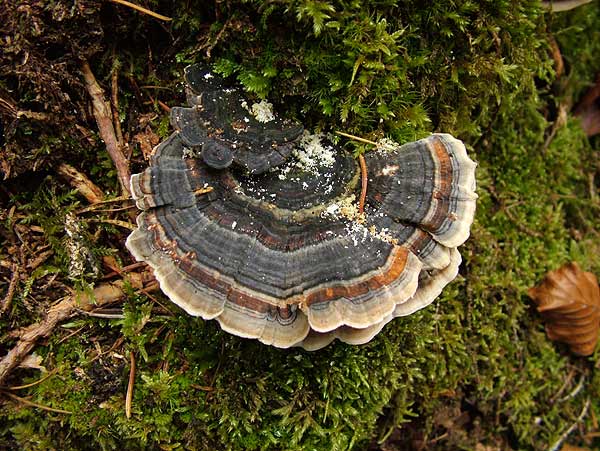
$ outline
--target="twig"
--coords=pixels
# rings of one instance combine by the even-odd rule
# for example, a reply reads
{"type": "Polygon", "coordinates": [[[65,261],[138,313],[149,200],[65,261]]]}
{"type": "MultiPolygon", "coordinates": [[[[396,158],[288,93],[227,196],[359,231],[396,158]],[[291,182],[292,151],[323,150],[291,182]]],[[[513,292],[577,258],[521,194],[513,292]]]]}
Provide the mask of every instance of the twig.
{"type": "Polygon", "coordinates": [[[66,414],[72,414],[72,412],[65,410],[53,408],[36,403],[8,392],[4,391],[3,390],[3,394],[8,397],[23,404],[34,407],[51,412],[66,414]]]}
{"type": "Polygon", "coordinates": [[[165,112],[170,113],[171,109],[170,107],[163,102],[159,100],[157,100],[158,105],[162,108],[165,112]]]}
{"type": "Polygon", "coordinates": [[[552,404],[561,396],[563,392],[568,386],[572,380],[575,373],[575,369],[571,369],[562,385],[556,393],[550,398],[549,402],[552,404]]]}
{"type": "Polygon", "coordinates": [[[169,90],[171,91],[174,89],[172,88],[167,86],[151,85],[143,85],[139,87],[142,89],[157,89],[161,90],[161,89],[165,90],[169,90]]]}
{"type": "Polygon", "coordinates": [[[107,354],[111,352],[121,345],[123,343],[124,339],[123,337],[119,337],[108,350],[101,352],[100,352],[93,358],[89,361],[90,364],[97,360],[98,359],[102,356],[107,354]]]}
{"type": "Polygon", "coordinates": [[[0,110],[4,110],[7,114],[9,114],[14,117],[18,117],[18,110],[15,103],[12,99],[7,100],[3,98],[0,98],[0,110]]]}
{"type": "Polygon", "coordinates": [[[111,102],[113,117],[113,124],[115,129],[117,140],[121,150],[124,154],[124,140],[121,127],[119,115],[118,88],[118,64],[113,64],[113,67],[111,77],[111,102]]]}
{"type": "Polygon", "coordinates": [[[88,93],[92,99],[93,111],[99,130],[100,135],[105,143],[108,152],[115,165],[123,193],[130,195],[129,184],[130,177],[129,162],[125,157],[119,146],[112,120],[111,110],[104,99],[104,95],[102,90],[98,84],[87,61],[84,61],[82,65],[82,71],[88,93]]]}
{"type": "Polygon", "coordinates": [[[551,50],[552,56],[555,63],[555,71],[556,79],[560,79],[564,71],[564,63],[560,49],[560,48],[554,36],[550,35],[548,39],[551,50]]]}
{"type": "Polygon", "coordinates": [[[172,21],[172,18],[159,14],[140,6],[125,0],[110,0],[111,2],[127,6],[138,11],[151,16],[160,20],[168,21],[172,21]]]}
{"type": "Polygon", "coordinates": [[[335,133],[342,136],[361,142],[373,145],[377,147],[379,146],[376,142],[363,138],[340,131],[336,131],[335,133]]]}
{"type": "Polygon", "coordinates": [[[49,257],[53,255],[54,251],[50,249],[41,253],[34,259],[29,262],[28,261],[27,267],[30,273],[37,268],[43,264],[49,257]]]}
{"type": "Polygon", "coordinates": [[[131,416],[131,409],[133,392],[135,377],[135,358],[132,350],[130,353],[130,369],[128,385],[126,394],[125,407],[125,411],[126,417],[128,420],[131,416]]]}
{"type": "Polygon", "coordinates": [[[217,34],[215,38],[208,46],[206,52],[206,57],[210,59],[211,57],[211,52],[221,39],[223,34],[228,27],[230,26],[231,18],[232,17],[229,17],[221,29],[217,34]]]}
{"type": "Polygon", "coordinates": [[[57,167],[57,172],[91,204],[95,204],[102,201],[104,196],[102,191],[85,175],[69,164],[62,163],[57,167]]]}
{"type": "Polygon", "coordinates": [[[209,386],[204,386],[196,384],[190,384],[191,387],[194,388],[198,390],[205,391],[209,392],[214,391],[214,388],[209,386]]]}
{"type": "Polygon", "coordinates": [[[136,205],[127,205],[127,206],[115,208],[111,208],[101,209],[100,208],[93,210],[96,213],[107,213],[124,211],[129,210],[136,209],[136,205]]]}
{"type": "Polygon", "coordinates": [[[0,389],[7,390],[19,390],[29,388],[33,386],[37,385],[54,375],[57,371],[55,368],[43,377],[31,383],[23,385],[17,386],[4,387],[0,387],[0,389]]]}
{"type": "Polygon", "coordinates": [[[137,226],[133,224],[121,220],[109,219],[99,219],[91,218],[89,219],[85,219],[85,222],[98,223],[105,223],[114,225],[122,227],[127,229],[132,230],[136,229],[137,226]]]}
{"type": "Polygon", "coordinates": [[[441,435],[429,440],[428,444],[433,444],[448,437],[449,433],[447,430],[446,432],[441,435]]]}
{"type": "Polygon", "coordinates": [[[149,285],[148,287],[141,289],[140,288],[140,292],[146,296],[151,300],[161,307],[165,313],[166,312],[169,316],[175,316],[175,314],[171,311],[164,305],[155,297],[151,294],[150,295],[150,290],[157,291],[159,287],[159,285],[153,286],[154,285],[149,285]]]}
{"type": "Polygon", "coordinates": [[[364,208],[367,191],[367,186],[368,178],[366,162],[364,157],[361,153],[358,157],[360,165],[361,171],[361,193],[359,203],[359,213],[364,213],[364,208]]]}
{"type": "Polygon", "coordinates": [[[585,379],[585,375],[586,374],[582,375],[579,382],[573,391],[572,391],[568,394],[562,398],[559,399],[559,402],[563,402],[568,400],[576,396],[581,390],[584,386],[585,379]]]}
{"type": "Polygon", "coordinates": [[[50,115],[46,113],[40,112],[36,112],[24,110],[22,110],[17,112],[17,116],[18,118],[23,117],[40,121],[45,121],[49,119],[50,115]]]}
{"type": "MultiPolygon", "coordinates": [[[[366,163],[364,156],[361,153],[358,157],[361,171],[361,193],[359,201],[359,213],[363,214],[366,197],[368,179],[368,175],[366,163]]],[[[342,136],[361,142],[372,145],[376,147],[380,147],[377,143],[373,141],[340,131],[336,131],[335,133],[342,136]]]]}
{"type": "Polygon", "coordinates": [[[2,304],[0,308],[0,315],[4,314],[10,307],[13,299],[18,282],[20,278],[20,271],[17,264],[13,262],[12,269],[12,274],[6,296],[4,298],[2,301],[2,304]]]}
{"type": "Polygon", "coordinates": [[[114,277],[118,275],[123,275],[134,270],[141,268],[147,267],[147,264],[144,262],[137,262],[130,265],[126,266],[122,268],[118,268],[111,265],[106,265],[114,271],[107,274],[102,277],[103,280],[108,279],[114,277]]]}
{"type": "Polygon", "coordinates": [[[580,422],[584,419],[587,414],[590,404],[590,399],[587,399],[583,409],[580,414],[576,420],[559,438],[549,449],[549,451],[558,451],[561,447],[563,443],[567,438],[575,429],[580,422]]]}
{"type": "Polygon", "coordinates": [[[105,319],[123,319],[125,314],[121,313],[107,313],[89,312],[80,309],[76,309],[77,312],[80,313],[84,314],[90,317],[93,317],[105,319]]]}
{"type": "Polygon", "coordinates": [[[89,206],[80,209],[76,211],[77,216],[78,215],[82,213],[94,210],[101,207],[104,204],[111,203],[115,203],[127,200],[131,200],[130,196],[120,196],[115,198],[101,201],[89,206]]]}
{"type": "MultiPolygon", "coordinates": [[[[70,317],[77,308],[88,311],[103,305],[109,304],[116,301],[125,295],[125,280],[104,283],[95,288],[92,293],[78,292],[66,297],[50,308],[44,320],[17,331],[16,336],[20,337],[17,343],[0,361],[0,385],[3,384],[8,375],[34,347],[38,339],[48,336],[58,323],[70,317]]],[[[151,273],[129,273],[128,280],[131,285],[141,289],[145,280],[152,279],[151,273]]]]}
{"type": "Polygon", "coordinates": [[[59,340],[57,344],[61,344],[67,340],[80,332],[85,328],[85,324],[84,326],[82,326],[68,334],[64,337],[59,340]]]}

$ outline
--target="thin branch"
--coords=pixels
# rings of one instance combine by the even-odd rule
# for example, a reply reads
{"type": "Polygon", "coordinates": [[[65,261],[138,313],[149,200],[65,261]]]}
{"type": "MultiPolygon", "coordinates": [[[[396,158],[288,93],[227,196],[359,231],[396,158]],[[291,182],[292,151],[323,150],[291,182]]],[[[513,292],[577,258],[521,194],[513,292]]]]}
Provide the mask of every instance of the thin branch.
{"type": "Polygon", "coordinates": [[[172,18],[159,14],[140,6],[125,0],[110,0],[111,2],[127,6],[138,11],[151,16],[157,19],[171,22],[172,18]]]}
{"type": "Polygon", "coordinates": [[[46,411],[65,414],[72,414],[72,412],[65,410],[53,408],[36,403],[8,392],[4,391],[3,392],[4,395],[16,401],[29,406],[41,409],[46,411]]]}
{"type": "Polygon", "coordinates": [[[359,213],[364,213],[364,207],[366,198],[367,190],[368,176],[366,162],[364,157],[361,153],[358,157],[360,165],[361,171],[361,193],[359,203],[359,213]]]}
{"type": "Polygon", "coordinates": [[[15,263],[13,263],[12,268],[12,274],[6,296],[4,298],[0,307],[0,315],[4,314],[10,307],[14,296],[18,281],[20,280],[20,271],[18,265],[15,263]]]}
{"type": "Polygon", "coordinates": [[[100,350],[96,356],[89,361],[90,364],[97,360],[102,356],[107,354],[113,351],[117,348],[123,343],[124,339],[123,337],[119,337],[108,350],[104,351],[100,350]]]}
{"type": "Polygon", "coordinates": [[[584,419],[587,414],[588,410],[590,406],[590,399],[587,400],[580,414],[574,423],[565,431],[561,435],[557,441],[549,448],[549,451],[558,451],[561,447],[563,443],[568,437],[575,429],[580,422],[584,419]]]}
{"type": "Polygon", "coordinates": [[[133,392],[135,377],[135,369],[136,367],[135,362],[135,358],[132,350],[130,353],[130,369],[128,385],[126,395],[125,406],[125,410],[126,418],[130,419],[131,415],[131,411],[133,392]]]}
{"type": "Polygon", "coordinates": [[[82,72],[88,93],[92,99],[93,111],[99,130],[100,135],[112,160],[115,165],[123,193],[130,195],[129,184],[130,177],[129,162],[125,157],[119,145],[113,124],[111,110],[104,98],[103,92],[96,80],[87,61],[84,61],[82,65],[82,72]]]}
{"type": "Polygon", "coordinates": [[[105,319],[123,319],[125,314],[121,313],[108,313],[90,312],[84,311],[86,310],[77,309],[76,312],[84,314],[90,317],[93,317],[105,319]]]}
{"type": "Polygon", "coordinates": [[[204,386],[196,384],[190,384],[191,387],[194,388],[198,390],[205,391],[209,392],[214,391],[214,388],[209,386],[204,386]]]}
{"type": "Polygon", "coordinates": [[[579,383],[578,384],[573,391],[568,394],[562,398],[559,399],[560,403],[568,400],[574,397],[583,389],[585,380],[585,374],[583,374],[580,379],[579,383]]]}
{"type": "MultiPolygon", "coordinates": [[[[358,157],[359,162],[361,171],[361,193],[359,201],[359,213],[363,214],[367,191],[368,175],[366,163],[364,156],[361,153],[358,157]]],[[[379,146],[376,142],[340,131],[336,131],[335,133],[341,136],[349,138],[353,140],[379,147],[379,146]]]]}
{"type": "Polygon", "coordinates": [[[95,210],[99,208],[104,204],[122,202],[122,201],[131,200],[131,196],[120,196],[115,198],[101,201],[89,206],[80,209],[76,211],[77,216],[78,215],[82,213],[95,210]]]}
{"type": "Polygon", "coordinates": [[[162,108],[165,112],[170,113],[171,109],[170,107],[163,102],[159,100],[157,100],[158,105],[162,108]]]}
{"type": "Polygon", "coordinates": [[[221,39],[225,31],[230,25],[231,21],[231,17],[229,17],[221,29],[218,33],[213,41],[209,44],[208,45],[206,52],[206,56],[209,60],[211,57],[211,52],[221,39]]]}
{"type": "Polygon", "coordinates": [[[19,390],[32,387],[33,386],[37,385],[54,375],[57,371],[56,369],[52,370],[48,374],[41,378],[31,383],[23,385],[17,386],[4,387],[0,387],[0,389],[9,390],[19,390]]]}
{"type": "Polygon", "coordinates": [[[111,77],[111,102],[113,117],[113,122],[116,134],[116,137],[121,150],[123,153],[124,145],[124,140],[121,127],[119,115],[118,87],[118,64],[114,64],[113,67],[111,77]]]}
{"type": "Polygon", "coordinates": [[[127,273],[135,270],[141,268],[147,268],[147,263],[143,262],[137,262],[130,265],[120,268],[110,265],[106,265],[113,271],[101,277],[103,281],[104,280],[114,277],[118,275],[122,276],[127,273]]]}
{"type": "Polygon", "coordinates": [[[379,146],[376,142],[363,138],[340,131],[336,131],[335,133],[341,136],[342,136],[361,142],[373,145],[377,147],[379,146]]]}
{"type": "Polygon", "coordinates": [[[88,177],[69,164],[61,163],[57,168],[57,172],[64,179],[83,196],[85,197],[90,204],[95,204],[102,201],[104,197],[102,190],[95,185],[88,177]]]}
{"type": "Polygon", "coordinates": [[[114,225],[125,228],[130,230],[134,230],[138,227],[135,225],[121,220],[109,219],[99,219],[92,218],[88,219],[85,219],[85,222],[94,223],[105,223],[114,225]]]}

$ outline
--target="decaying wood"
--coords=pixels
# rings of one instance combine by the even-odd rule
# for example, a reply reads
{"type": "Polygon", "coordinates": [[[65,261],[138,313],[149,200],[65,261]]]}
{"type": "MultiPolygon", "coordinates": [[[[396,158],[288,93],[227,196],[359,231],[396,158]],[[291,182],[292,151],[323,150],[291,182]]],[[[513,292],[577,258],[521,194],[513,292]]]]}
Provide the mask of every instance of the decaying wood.
{"type": "Polygon", "coordinates": [[[84,61],[82,65],[82,72],[88,93],[92,99],[93,111],[99,130],[100,135],[105,143],[108,152],[116,168],[119,180],[123,193],[130,194],[129,187],[130,173],[129,162],[125,157],[119,144],[113,124],[113,116],[109,105],[106,101],[102,90],[95,78],[87,61],[84,61]]]}
{"type": "Polygon", "coordinates": [[[550,339],[566,343],[573,353],[584,356],[593,354],[600,331],[600,291],[597,278],[591,272],[583,272],[575,262],[571,262],[554,271],[549,272],[540,285],[529,290],[529,295],[535,302],[538,310],[543,316],[546,322],[546,331],[550,339]]]}
{"type": "Polygon", "coordinates": [[[144,284],[154,280],[152,275],[148,272],[140,273],[130,273],[126,279],[103,283],[94,289],[92,293],[78,292],[66,297],[50,308],[44,320],[17,331],[15,335],[19,337],[19,341],[0,361],[0,386],[4,383],[7,376],[34,347],[38,339],[48,336],[59,323],[69,318],[78,309],[85,311],[115,302],[125,295],[126,281],[132,286],[143,290],[144,284]]]}
{"type": "Polygon", "coordinates": [[[90,204],[95,204],[102,201],[104,197],[102,190],[98,187],[85,175],[72,166],[66,163],[61,163],[57,168],[57,173],[82,195],[83,195],[90,204]]]}

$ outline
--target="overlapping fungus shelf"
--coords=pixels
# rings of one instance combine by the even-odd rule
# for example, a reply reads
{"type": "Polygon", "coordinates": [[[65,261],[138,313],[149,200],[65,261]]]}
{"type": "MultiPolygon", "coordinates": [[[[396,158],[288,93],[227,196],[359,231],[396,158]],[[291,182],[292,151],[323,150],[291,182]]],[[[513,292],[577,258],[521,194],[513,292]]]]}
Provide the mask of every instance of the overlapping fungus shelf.
{"type": "Polygon", "coordinates": [[[199,155],[208,166],[217,169],[222,169],[230,166],[234,162],[247,169],[250,173],[259,174],[284,162],[291,152],[303,129],[301,125],[288,123],[275,118],[266,101],[248,106],[237,87],[224,88],[222,79],[197,66],[186,69],[187,95],[190,108],[176,107],[171,110],[171,122],[179,133],[180,138],[185,145],[194,148],[201,148],[199,155]]]}
{"type": "Polygon", "coordinates": [[[352,344],[367,343],[392,318],[409,314],[428,305],[457,274],[461,258],[456,248],[467,239],[475,208],[475,163],[469,159],[463,143],[446,134],[434,134],[426,139],[365,154],[369,175],[365,213],[358,212],[356,199],[361,189],[359,166],[351,155],[333,146],[324,136],[302,133],[302,127],[276,119],[271,111],[263,112],[261,104],[248,106],[237,89],[223,88],[223,80],[193,65],[187,72],[191,109],[173,109],[172,118],[177,131],[155,149],[148,169],[132,177],[130,186],[139,209],[138,228],[128,237],[127,246],[137,260],[145,261],[152,267],[164,293],[187,312],[208,319],[216,319],[225,331],[279,347],[302,346],[309,350],[321,348],[336,338],[352,344]],[[214,164],[207,155],[215,152],[225,154],[227,164],[214,164]],[[249,126],[236,131],[234,123],[243,123],[249,126]]]}

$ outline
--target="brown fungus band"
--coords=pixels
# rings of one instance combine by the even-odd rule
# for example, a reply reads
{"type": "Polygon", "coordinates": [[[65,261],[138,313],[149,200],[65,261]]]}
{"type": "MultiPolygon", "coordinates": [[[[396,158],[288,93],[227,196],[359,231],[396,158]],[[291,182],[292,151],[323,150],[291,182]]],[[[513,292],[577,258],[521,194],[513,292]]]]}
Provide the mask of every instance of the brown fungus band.
{"type": "Polygon", "coordinates": [[[131,188],[138,207],[144,211],[137,217],[138,228],[128,237],[127,246],[137,260],[145,261],[152,267],[164,293],[189,314],[217,320],[225,331],[279,347],[301,346],[311,350],[321,348],[336,338],[355,345],[371,340],[392,318],[409,314],[430,304],[457,274],[461,258],[456,248],[467,239],[475,208],[475,163],[468,157],[463,143],[447,134],[435,134],[423,140],[365,154],[370,179],[364,213],[358,213],[355,199],[360,192],[360,170],[354,158],[319,135],[302,134],[302,128],[276,119],[269,111],[263,118],[259,107],[246,105],[239,92],[219,87],[210,73],[194,66],[187,70],[191,109],[174,109],[173,121],[177,131],[155,149],[148,169],[132,177],[131,188]],[[229,154],[229,164],[215,164],[204,154],[207,148],[229,154]],[[230,122],[249,123],[247,131],[236,132],[230,122]]]}

